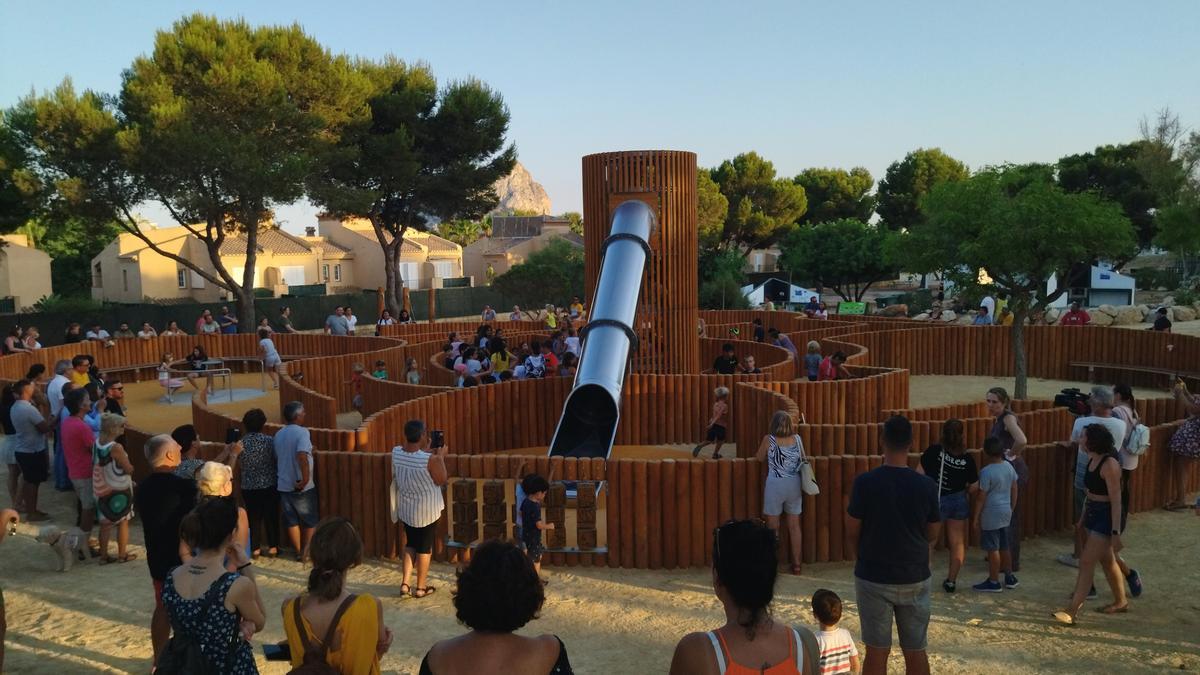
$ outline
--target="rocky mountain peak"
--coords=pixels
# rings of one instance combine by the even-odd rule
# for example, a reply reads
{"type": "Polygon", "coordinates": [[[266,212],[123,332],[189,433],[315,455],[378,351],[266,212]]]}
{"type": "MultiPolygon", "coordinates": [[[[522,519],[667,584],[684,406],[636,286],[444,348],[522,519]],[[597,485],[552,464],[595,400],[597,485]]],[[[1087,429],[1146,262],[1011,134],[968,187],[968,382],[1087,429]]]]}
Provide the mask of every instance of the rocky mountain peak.
{"type": "Polygon", "coordinates": [[[534,180],[532,174],[518,161],[509,175],[499,180],[493,185],[500,201],[491,213],[504,215],[519,212],[538,214],[550,214],[552,209],[551,199],[542,185],[534,180]]]}

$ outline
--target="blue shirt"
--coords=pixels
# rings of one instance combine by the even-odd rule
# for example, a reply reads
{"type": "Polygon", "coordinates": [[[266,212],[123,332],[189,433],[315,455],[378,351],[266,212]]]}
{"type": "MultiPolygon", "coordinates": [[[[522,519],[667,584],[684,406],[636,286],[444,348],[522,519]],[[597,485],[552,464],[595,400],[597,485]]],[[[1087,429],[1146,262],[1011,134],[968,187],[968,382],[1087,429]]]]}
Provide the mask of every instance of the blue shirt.
{"type": "Polygon", "coordinates": [[[1017,480],[1017,473],[1008,461],[1000,461],[985,466],[979,473],[979,489],[987,493],[980,517],[980,526],[982,530],[995,530],[1007,527],[1010,523],[1013,507],[1011,500],[1011,487],[1017,480]]]}
{"type": "Polygon", "coordinates": [[[237,332],[237,324],[234,322],[233,318],[228,315],[222,314],[217,319],[217,321],[220,326],[221,333],[226,334],[233,334],[237,332]]]}
{"type": "Polygon", "coordinates": [[[277,491],[289,493],[296,491],[296,483],[301,477],[298,461],[306,461],[309,469],[309,481],[299,492],[303,492],[314,489],[312,447],[310,433],[307,428],[294,424],[289,424],[274,435],[274,445],[276,456],[277,480],[277,491]]]}
{"type": "Polygon", "coordinates": [[[928,579],[931,574],[929,566],[929,546],[926,536],[927,524],[941,521],[937,487],[933,480],[909,468],[884,465],[858,476],[854,481],[847,511],[848,515],[861,521],[855,576],[866,581],[882,584],[915,584],[928,579]]]}

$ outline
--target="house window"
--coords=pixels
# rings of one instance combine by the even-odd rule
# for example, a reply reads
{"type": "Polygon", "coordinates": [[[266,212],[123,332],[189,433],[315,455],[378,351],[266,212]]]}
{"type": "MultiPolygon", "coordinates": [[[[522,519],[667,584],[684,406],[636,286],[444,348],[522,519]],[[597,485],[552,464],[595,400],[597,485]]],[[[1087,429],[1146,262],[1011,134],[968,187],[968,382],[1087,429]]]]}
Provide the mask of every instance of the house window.
{"type": "Polygon", "coordinates": [[[93,271],[93,287],[98,288],[103,288],[102,268],[101,263],[98,262],[94,264],[93,271]]]}
{"type": "Polygon", "coordinates": [[[327,264],[323,264],[321,268],[321,274],[323,282],[328,282],[330,278],[330,266],[327,264]]]}
{"type": "Polygon", "coordinates": [[[342,279],[342,268],[340,264],[336,264],[333,266],[334,276],[334,280],[340,282],[342,279]]]}
{"type": "Polygon", "coordinates": [[[128,270],[122,270],[123,288],[124,292],[129,290],[128,277],[128,270]]]}
{"type": "Polygon", "coordinates": [[[188,287],[187,280],[187,270],[183,269],[179,269],[177,272],[177,284],[179,289],[185,289],[188,287]]]}
{"type": "Polygon", "coordinates": [[[399,262],[397,266],[404,287],[411,289],[417,289],[419,286],[418,269],[418,263],[412,262],[399,262]]]}
{"type": "Polygon", "coordinates": [[[439,278],[450,278],[455,276],[454,269],[454,265],[453,261],[434,261],[433,264],[435,276],[439,278]]]}

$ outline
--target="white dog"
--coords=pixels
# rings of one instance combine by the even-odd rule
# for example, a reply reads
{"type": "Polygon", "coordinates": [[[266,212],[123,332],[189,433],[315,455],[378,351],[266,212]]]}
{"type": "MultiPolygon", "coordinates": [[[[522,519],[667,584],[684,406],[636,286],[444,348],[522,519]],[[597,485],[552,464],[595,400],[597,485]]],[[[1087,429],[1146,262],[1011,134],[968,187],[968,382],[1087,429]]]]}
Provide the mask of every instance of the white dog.
{"type": "Polygon", "coordinates": [[[64,531],[56,526],[51,525],[40,528],[36,541],[49,544],[59,558],[58,571],[62,572],[69,571],[77,558],[81,562],[86,559],[88,550],[88,537],[79,527],[72,527],[64,531]]]}

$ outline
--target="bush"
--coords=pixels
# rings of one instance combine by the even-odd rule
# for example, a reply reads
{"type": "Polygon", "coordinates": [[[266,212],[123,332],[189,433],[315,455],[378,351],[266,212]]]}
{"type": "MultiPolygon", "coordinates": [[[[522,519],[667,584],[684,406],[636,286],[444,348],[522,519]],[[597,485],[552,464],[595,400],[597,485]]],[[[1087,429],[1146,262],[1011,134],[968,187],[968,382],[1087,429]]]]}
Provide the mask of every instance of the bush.
{"type": "Polygon", "coordinates": [[[36,302],[31,309],[36,312],[55,313],[73,315],[83,315],[103,310],[103,303],[84,296],[70,296],[66,297],[55,294],[51,295],[43,297],[36,302]]]}
{"type": "Polygon", "coordinates": [[[1141,268],[1130,271],[1130,275],[1134,277],[1137,290],[1149,291],[1175,288],[1181,286],[1181,280],[1179,273],[1172,269],[1141,268]]]}
{"type": "Polygon", "coordinates": [[[704,282],[700,285],[698,293],[698,301],[701,309],[748,309],[750,306],[748,301],[741,291],[741,287],[735,279],[728,277],[724,277],[704,282]]]}
{"type": "Polygon", "coordinates": [[[1173,295],[1176,305],[1192,305],[1200,300],[1200,292],[1193,288],[1179,288],[1173,295]]]}

